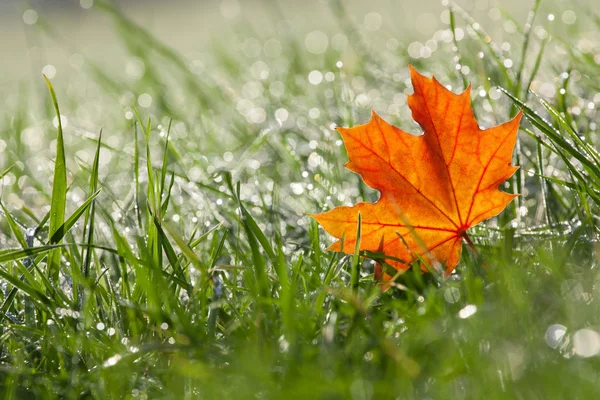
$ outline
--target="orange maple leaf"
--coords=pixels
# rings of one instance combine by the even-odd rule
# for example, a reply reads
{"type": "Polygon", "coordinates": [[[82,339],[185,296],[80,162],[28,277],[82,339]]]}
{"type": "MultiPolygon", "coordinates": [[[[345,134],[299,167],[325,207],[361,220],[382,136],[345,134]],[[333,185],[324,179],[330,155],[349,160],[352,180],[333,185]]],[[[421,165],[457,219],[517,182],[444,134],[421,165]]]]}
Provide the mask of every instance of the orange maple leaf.
{"type": "MultiPolygon", "coordinates": [[[[424,134],[418,136],[409,134],[385,121],[374,112],[369,123],[351,128],[338,128],[346,147],[349,158],[346,168],[361,175],[365,183],[382,194],[376,203],[359,203],[352,207],[342,206],[321,214],[313,215],[326,231],[339,239],[328,249],[353,254],[357,238],[358,215],[361,214],[361,229],[360,250],[384,253],[401,261],[386,259],[387,263],[399,271],[409,269],[409,264],[420,257],[431,264],[444,263],[446,272],[450,273],[458,264],[467,229],[498,214],[517,195],[500,192],[499,185],[512,176],[518,168],[510,164],[522,113],[506,123],[484,130],[480,129],[474,117],[470,104],[470,87],[458,96],[448,90],[434,78],[426,78],[409,65],[414,93],[407,98],[413,118],[422,127],[424,134]]],[[[383,279],[390,280],[390,276],[385,274],[383,279]]]]}

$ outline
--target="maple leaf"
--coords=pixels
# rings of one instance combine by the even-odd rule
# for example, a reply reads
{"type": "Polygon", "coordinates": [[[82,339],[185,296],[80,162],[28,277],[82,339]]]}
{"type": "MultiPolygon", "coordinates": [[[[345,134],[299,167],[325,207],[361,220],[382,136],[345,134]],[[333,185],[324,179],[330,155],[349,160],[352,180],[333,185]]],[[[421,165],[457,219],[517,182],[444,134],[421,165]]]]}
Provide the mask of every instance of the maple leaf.
{"type": "MultiPolygon", "coordinates": [[[[522,112],[506,123],[484,130],[479,128],[470,105],[470,86],[459,96],[448,90],[434,78],[426,78],[409,65],[414,93],[407,98],[413,119],[422,127],[424,134],[417,136],[406,132],[386,122],[373,111],[371,120],[366,124],[350,128],[338,128],[346,147],[349,159],[346,167],[362,176],[365,183],[382,194],[376,203],[359,203],[352,207],[342,206],[321,214],[312,215],[329,234],[339,239],[328,249],[353,254],[356,246],[358,215],[361,214],[361,229],[360,250],[380,252],[397,259],[387,259],[386,262],[398,271],[408,269],[410,264],[419,257],[433,265],[444,262],[446,272],[450,273],[458,264],[467,229],[498,214],[516,195],[499,191],[499,185],[512,176],[518,167],[510,165],[522,112]]],[[[390,276],[385,274],[383,279],[390,280],[390,276]]]]}

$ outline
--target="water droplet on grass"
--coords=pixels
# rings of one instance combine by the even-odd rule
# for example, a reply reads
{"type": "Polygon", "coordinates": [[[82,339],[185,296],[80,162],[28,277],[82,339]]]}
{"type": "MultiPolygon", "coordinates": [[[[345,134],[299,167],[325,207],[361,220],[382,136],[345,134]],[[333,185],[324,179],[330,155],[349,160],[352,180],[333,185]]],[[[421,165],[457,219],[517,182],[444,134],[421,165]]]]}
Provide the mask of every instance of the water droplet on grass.
{"type": "Polygon", "coordinates": [[[311,32],[306,36],[305,41],[305,45],[308,51],[313,54],[320,54],[324,53],[327,49],[329,42],[327,35],[320,31],[316,30],[311,32]]]}
{"type": "Polygon", "coordinates": [[[309,83],[313,85],[317,85],[321,83],[323,79],[323,76],[321,72],[317,70],[314,70],[309,73],[308,78],[309,83]]]}
{"type": "Polygon", "coordinates": [[[573,336],[573,350],[576,355],[586,358],[594,356],[600,353],[600,334],[594,330],[588,328],[584,328],[577,331],[573,336]]]}
{"type": "Polygon", "coordinates": [[[473,315],[477,312],[477,306],[473,305],[468,305],[461,309],[458,314],[459,318],[463,319],[467,319],[473,315]]]}
{"type": "Polygon", "coordinates": [[[34,25],[38,20],[38,14],[36,11],[32,9],[27,9],[23,14],[23,21],[28,25],[34,25]]]}
{"type": "Polygon", "coordinates": [[[116,365],[121,359],[121,355],[117,354],[109,358],[104,362],[103,366],[106,367],[110,367],[116,365]]]}

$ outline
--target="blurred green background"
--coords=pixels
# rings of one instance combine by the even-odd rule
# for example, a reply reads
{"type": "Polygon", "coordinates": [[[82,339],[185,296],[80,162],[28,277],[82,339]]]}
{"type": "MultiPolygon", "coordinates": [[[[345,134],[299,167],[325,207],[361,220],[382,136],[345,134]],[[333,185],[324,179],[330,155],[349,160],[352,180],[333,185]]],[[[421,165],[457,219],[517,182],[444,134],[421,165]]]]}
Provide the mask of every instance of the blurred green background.
{"type": "MultiPolygon", "coordinates": [[[[332,36],[340,31],[339,23],[332,13],[327,0],[284,1],[236,0],[169,1],[147,0],[127,0],[116,2],[124,13],[149,30],[167,44],[192,60],[210,50],[211,43],[217,42],[225,46],[240,26],[249,27],[263,35],[277,36],[282,29],[290,30],[299,38],[316,29],[332,36]]],[[[65,43],[51,40],[35,31],[36,14],[41,15],[82,54],[115,73],[125,74],[126,55],[109,18],[93,10],[93,0],[44,0],[28,2],[15,0],[1,0],[0,5],[0,49],[2,56],[0,87],[5,88],[16,80],[38,81],[40,72],[45,65],[54,65],[57,71],[56,78],[60,79],[72,74],[74,62],[68,62],[73,52],[65,48],[65,43]]],[[[443,25],[440,16],[444,8],[438,0],[408,1],[378,0],[365,1],[351,0],[342,2],[350,19],[364,25],[366,14],[376,13],[382,18],[379,25],[376,18],[371,23],[387,35],[404,43],[430,36],[443,25]]],[[[490,0],[462,0],[457,2],[478,21],[487,22],[486,29],[492,33],[501,33],[503,28],[497,11],[509,13],[518,22],[523,22],[531,6],[530,2],[517,0],[498,1],[490,0]],[[491,15],[497,21],[490,20],[491,15]]],[[[544,2],[543,8],[555,11],[566,10],[571,2],[553,0],[544,2]]],[[[578,9],[592,8],[594,0],[576,1],[578,9]]],[[[375,46],[384,46],[386,41],[373,41],[375,46]]]]}

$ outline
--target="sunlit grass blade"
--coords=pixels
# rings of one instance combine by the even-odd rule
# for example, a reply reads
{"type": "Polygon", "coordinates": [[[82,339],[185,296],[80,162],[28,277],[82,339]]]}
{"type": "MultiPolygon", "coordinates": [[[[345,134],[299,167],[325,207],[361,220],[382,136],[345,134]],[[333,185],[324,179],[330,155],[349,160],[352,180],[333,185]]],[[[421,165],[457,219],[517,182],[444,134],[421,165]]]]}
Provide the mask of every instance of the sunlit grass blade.
{"type": "MultiPolygon", "coordinates": [[[[169,138],[171,131],[172,119],[171,119],[168,126],[167,133],[165,139],[165,143],[163,155],[163,160],[161,170],[160,178],[160,182],[159,199],[162,199],[165,192],[165,185],[167,173],[167,169],[169,150],[169,138]]],[[[160,207],[160,211],[162,212],[162,207],[160,207]]]]}
{"type": "MultiPolygon", "coordinates": [[[[175,182],[175,174],[171,172],[169,186],[166,192],[166,196],[164,196],[164,200],[162,203],[160,208],[163,215],[166,213],[171,197],[171,193],[173,186],[175,182]]],[[[162,199],[162,194],[161,197],[162,199]]]]}
{"type": "MultiPolygon", "coordinates": [[[[53,87],[49,79],[44,75],[45,80],[49,90],[56,115],[57,125],[56,156],[54,167],[54,177],[52,187],[52,192],[49,223],[49,241],[51,242],[54,235],[60,229],[64,222],[66,205],[67,183],[65,154],[61,116],[56,95],[53,87]]],[[[61,255],[59,249],[52,249],[48,255],[48,271],[53,280],[57,281],[61,255]]]]}
{"type": "MultiPolygon", "coordinates": [[[[600,153],[590,143],[583,140],[573,127],[572,123],[568,122],[565,117],[566,113],[561,113],[544,99],[539,98],[540,102],[544,107],[560,125],[578,147],[582,154],[591,157],[596,165],[600,165],[600,153]]],[[[594,173],[599,177],[600,168],[594,169],[594,173]]]]}
{"type": "Polygon", "coordinates": [[[12,165],[5,170],[1,172],[0,173],[0,179],[1,179],[13,169],[14,165],[14,164],[12,165]]]}
{"type": "Polygon", "coordinates": [[[221,228],[222,224],[217,224],[210,229],[206,232],[195,239],[190,241],[188,245],[191,249],[195,248],[197,246],[206,239],[212,233],[220,228],[221,228]]]}
{"type": "MultiPolygon", "coordinates": [[[[523,44],[521,50],[520,64],[518,68],[515,80],[516,85],[514,93],[515,97],[519,97],[522,89],[522,76],[524,71],[526,58],[528,54],[528,51],[530,43],[533,23],[538,12],[539,7],[541,3],[541,0],[535,0],[534,4],[528,15],[527,20],[524,27],[524,37],[523,44]]],[[[539,54],[537,58],[540,58],[543,51],[543,47],[539,54]]],[[[524,87],[525,92],[528,90],[529,86],[524,87]]],[[[532,76],[536,74],[533,71],[532,76]]],[[[534,71],[538,68],[534,68],[534,71]]]]}
{"type": "Polygon", "coordinates": [[[67,220],[55,230],[54,234],[51,237],[49,243],[54,244],[60,243],[68,231],[73,227],[88,208],[101,191],[101,188],[94,193],[80,206],[79,206],[67,220]]]}
{"type": "Polygon", "coordinates": [[[3,263],[13,261],[46,253],[65,247],[62,245],[47,245],[45,246],[31,247],[24,249],[8,249],[0,251],[0,263],[3,263]]]}
{"type": "Polygon", "coordinates": [[[191,263],[203,276],[206,280],[207,269],[198,256],[194,252],[192,249],[175,229],[168,224],[161,225],[169,234],[173,239],[182,252],[191,263]]]}
{"type": "Polygon", "coordinates": [[[7,219],[10,228],[14,236],[24,249],[29,247],[26,242],[24,235],[20,228],[12,216],[5,207],[3,203],[0,200],[0,206],[2,209],[4,215],[7,219]]]}
{"type": "MultiPolygon", "coordinates": [[[[460,55],[459,47],[456,35],[456,27],[454,11],[450,6],[449,11],[449,17],[450,27],[452,34],[452,38],[456,52],[456,65],[462,65],[460,55]]],[[[456,72],[460,75],[463,85],[463,89],[466,89],[469,85],[469,84],[464,74],[459,71],[456,72]]]]}
{"type": "MultiPolygon", "coordinates": [[[[86,212],[84,224],[84,230],[83,241],[87,242],[88,246],[85,250],[85,254],[82,267],[82,274],[84,278],[88,277],[92,256],[92,250],[91,246],[94,240],[95,218],[95,208],[96,206],[95,199],[92,199],[92,202],[89,208],[86,212]]],[[[89,193],[95,193],[98,189],[99,178],[98,180],[99,170],[100,152],[102,140],[102,130],[100,130],[97,143],[89,184],[89,193]]]]}
{"type": "Polygon", "coordinates": [[[358,289],[360,273],[361,256],[360,255],[360,245],[362,233],[362,220],[360,212],[358,215],[356,233],[356,240],[354,253],[352,257],[351,268],[351,288],[355,291],[358,289]]]}
{"type": "MultiPolygon", "coordinates": [[[[32,299],[36,300],[45,306],[51,307],[53,303],[47,296],[38,290],[34,289],[23,281],[6,272],[3,268],[0,267],[0,277],[1,277],[8,282],[31,297],[32,299]]],[[[3,318],[6,312],[5,308],[4,304],[0,308],[1,313],[0,318],[3,318]]]]}
{"type": "MultiPolygon", "coordinates": [[[[138,127],[137,121],[134,124],[134,160],[133,164],[134,172],[133,170],[134,178],[134,208],[137,220],[138,225],[138,229],[142,230],[142,219],[140,209],[140,199],[139,195],[140,191],[139,161],[140,157],[139,152],[138,127]]],[[[139,124],[140,128],[143,126],[139,124]]]]}
{"type": "Polygon", "coordinates": [[[191,287],[185,281],[185,276],[179,265],[180,263],[179,259],[173,247],[169,241],[165,233],[162,228],[161,223],[156,216],[152,219],[157,229],[158,237],[160,242],[169,262],[173,270],[173,273],[181,279],[186,283],[185,288],[188,289],[191,287]]]}
{"type": "MultiPolygon", "coordinates": [[[[240,197],[240,186],[239,181],[234,190],[230,174],[226,174],[226,180],[230,190],[237,199],[239,208],[241,213],[241,224],[244,229],[248,243],[254,275],[253,287],[256,298],[259,302],[268,298],[269,284],[267,273],[267,267],[265,259],[260,251],[259,245],[260,241],[260,235],[266,243],[266,238],[249,214],[243,214],[243,206],[240,197]]],[[[271,251],[269,255],[275,256],[270,248],[271,251]]],[[[264,310],[261,304],[258,309],[264,310]]],[[[264,324],[260,325],[264,330],[264,324]]],[[[266,250],[263,245],[263,249],[267,252],[266,250]]]]}
{"type": "Polygon", "coordinates": [[[261,245],[268,256],[272,261],[277,262],[275,253],[269,241],[254,219],[246,209],[240,200],[239,190],[234,190],[231,180],[231,174],[227,173],[226,172],[225,177],[229,187],[232,192],[236,197],[241,214],[242,222],[244,226],[261,245]]]}
{"type": "MultiPolygon", "coordinates": [[[[600,166],[596,164],[591,160],[587,158],[585,154],[581,152],[572,144],[562,137],[562,135],[550,124],[546,121],[536,112],[527,105],[507,91],[504,91],[510,99],[522,108],[527,119],[537,128],[549,138],[556,147],[555,149],[567,154],[581,162],[586,168],[588,170],[592,172],[592,178],[597,180],[600,179],[600,166]]],[[[579,175],[575,168],[569,168],[570,172],[579,175]]],[[[563,154],[563,160],[568,161],[563,154]]]]}
{"type": "Polygon", "coordinates": [[[532,87],[532,84],[541,66],[543,57],[546,47],[550,40],[549,36],[543,40],[540,46],[540,49],[536,58],[535,63],[530,73],[530,75],[526,85],[524,88],[525,90],[525,102],[529,97],[530,93],[531,93],[529,89],[532,87]]]}

